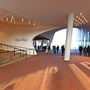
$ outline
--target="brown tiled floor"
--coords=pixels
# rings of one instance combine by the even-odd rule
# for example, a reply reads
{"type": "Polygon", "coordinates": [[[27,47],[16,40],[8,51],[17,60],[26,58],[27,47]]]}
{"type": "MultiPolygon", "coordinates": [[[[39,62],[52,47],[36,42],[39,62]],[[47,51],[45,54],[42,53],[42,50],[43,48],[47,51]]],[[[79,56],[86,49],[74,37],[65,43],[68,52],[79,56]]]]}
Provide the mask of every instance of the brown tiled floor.
{"type": "Polygon", "coordinates": [[[44,54],[42,53],[37,56],[33,57],[32,57],[26,60],[24,60],[20,62],[15,63],[11,65],[9,65],[5,67],[0,68],[0,90],[90,90],[90,57],[86,57],[77,55],[78,56],[73,55],[71,56],[71,60],[69,62],[65,62],[63,59],[63,56],[51,54],[44,54]]]}

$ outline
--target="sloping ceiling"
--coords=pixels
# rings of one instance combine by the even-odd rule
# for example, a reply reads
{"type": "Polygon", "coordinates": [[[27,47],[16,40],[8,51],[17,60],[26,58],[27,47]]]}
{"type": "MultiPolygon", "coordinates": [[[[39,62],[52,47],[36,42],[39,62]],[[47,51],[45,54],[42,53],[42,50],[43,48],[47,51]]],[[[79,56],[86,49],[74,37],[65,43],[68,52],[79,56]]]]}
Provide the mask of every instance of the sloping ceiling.
{"type": "MultiPolygon", "coordinates": [[[[40,23],[38,24],[41,25],[45,25],[43,24],[47,25],[54,26],[60,29],[68,27],[67,26],[67,18],[68,14],[73,13],[75,14],[75,21],[77,18],[78,22],[76,20],[76,24],[78,25],[73,25],[76,27],[83,28],[87,30],[90,30],[90,0],[0,0],[0,17],[1,19],[4,18],[8,17],[13,15],[14,17],[18,18],[19,21],[19,18],[23,18],[23,17],[29,20],[32,20],[34,26],[34,22],[40,23]],[[82,14],[82,15],[79,15],[81,14],[82,14]],[[83,15],[83,19],[82,16],[83,15]]],[[[0,22],[2,22],[1,20],[0,22]]],[[[5,23],[4,21],[3,23],[5,23]]]]}

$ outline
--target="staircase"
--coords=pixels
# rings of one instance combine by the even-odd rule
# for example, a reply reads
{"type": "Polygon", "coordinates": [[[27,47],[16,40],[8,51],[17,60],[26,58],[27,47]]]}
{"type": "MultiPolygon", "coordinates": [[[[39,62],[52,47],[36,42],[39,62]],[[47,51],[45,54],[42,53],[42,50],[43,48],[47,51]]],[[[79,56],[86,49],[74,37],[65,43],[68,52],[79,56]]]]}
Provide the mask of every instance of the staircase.
{"type": "Polygon", "coordinates": [[[0,45],[2,47],[0,48],[0,67],[3,67],[10,64],[15,63],[15,62],[22,61],[22,60],[26,60],[28,58],[32,56],[34,56],[34,53],[33,53],[33,55],[32,55],[29,53],[29,55],[27,53],[28,50],[30,51],[30,50],[33,50],[33,52],[34,52],[34,49],[26,48],[25,47],[15,46],[13,45],[2,44],[1,42],[0,45]],[[7,48],[8,50],[4,49],[4,48],[7,48]],[[12,51],[11,51],[12,48],[12,51]],[[3,48],[3,47],[5,47],[3,48]],[[8,48],[10,48],[8,49],[8,48]],[[9,50],[10,49],[10,50],[9,50]]]}

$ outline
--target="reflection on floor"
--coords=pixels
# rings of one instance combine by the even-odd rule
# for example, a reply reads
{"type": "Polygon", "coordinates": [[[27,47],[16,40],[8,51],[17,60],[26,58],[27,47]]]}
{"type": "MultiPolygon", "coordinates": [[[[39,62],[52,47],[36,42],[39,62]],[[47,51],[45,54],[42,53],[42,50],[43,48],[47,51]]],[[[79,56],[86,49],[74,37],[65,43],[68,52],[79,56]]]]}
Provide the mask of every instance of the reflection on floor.
{"type": "Polygon", "coordinates": [[[71,55],[71,60],[69,62],[65,62],[63,59],[63,56],[61,56],[58,54],[47,54],[40,52],[37,56],[29,58],[26,60],[9,65],[5,67],[0,68],[0,90],[90,90],[90,57],[81,56],[77,55],[71,55]]]}

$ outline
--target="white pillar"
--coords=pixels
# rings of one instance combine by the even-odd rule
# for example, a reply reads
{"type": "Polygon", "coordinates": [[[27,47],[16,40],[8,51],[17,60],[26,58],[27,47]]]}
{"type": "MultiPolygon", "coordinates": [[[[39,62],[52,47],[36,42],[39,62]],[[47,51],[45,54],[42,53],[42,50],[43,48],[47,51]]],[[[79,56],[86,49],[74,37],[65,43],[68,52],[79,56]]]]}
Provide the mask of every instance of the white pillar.
{"type": "Polygon", "coordinates": [[[66,37],[65,50],[65,54],[64,59],[65,61],[69,61],[70,59],[70,51],[71,47],[72,35],[73,25],[74,17],[74,13],[72,13],[68,15],[68,19],[67,30],[66,37]]]}
{"type": "Polygon", "coordinates": [[[44,40],[42,40],[40,48],[40,51],[42,51],[44,40]]]}
{"type": "Polygon", "coordinates": [[[54,35],[54,33],[53,33],[50,38],[49,43],[47,45],[45,53],[48,53],[48,49],[49,45],[51,45],[54,35]]]}
{"type": "Polygon", "coordinates": [[[36,40],[33,40],[33,45],[36,50],[37,45],[36,47],[37,43],[36,45],[36,40]]]}

